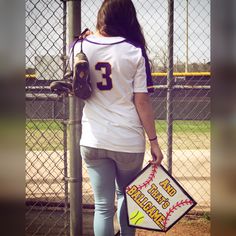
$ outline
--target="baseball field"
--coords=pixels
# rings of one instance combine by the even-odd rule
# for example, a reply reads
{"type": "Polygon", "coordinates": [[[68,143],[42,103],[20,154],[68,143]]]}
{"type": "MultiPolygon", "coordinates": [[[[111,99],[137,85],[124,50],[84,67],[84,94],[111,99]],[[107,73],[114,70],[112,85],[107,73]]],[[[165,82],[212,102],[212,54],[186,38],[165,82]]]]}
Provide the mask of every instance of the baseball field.
{"type": "MultiPolygon", "coordinates": [[[[173,163],[172,168],[174,176],[199,204],[194,208],[195,212],[186,216],[171,229],[166,234],[138,229],[136,235],[139,236],[152,236],[156,235],[177,236],[196,236],[201,235],[206,236],[210,235],[210,222],[209,218],[210,196],[210,121],[189,121],[174,121],[173,126],[173,163]]],[[[62,200],[65,196],[64,190],[63,171],[64,167],[63,158],[64,149],[63,134],[63,126],[60,121],[44,120],[32,120],[26,122],[26,199],[38,201],[48,199],[49,201],[62,200]]],[[[163,166],[167,166],[167,160],[166,156],[167,150],[167,125],[165,121],[156,121],[156,128],[160,145],[163,151],[165,157],[163,162],[163,166]]],[[[93,195],[86,169],[83,165],[83,203],[88,204],[93,204],[93,195]]],[[[31,224],[34,217],[32,207],[27,217],[34,232],[34,227],[43,227],[40,222],[31,224]]],[[[89,220],[84,225],[87,232],[92,230],[92,220],[86,214],[84,218],[89,220]]],[[[145,163],[149,160],[150,156],[147,143],[147,151],[145,157],[145,163]]],[[[47,213],[40,208],[40,212],[45,219],[48,219],[47,213]]],[[[48,217],[53,220],[54,212],[48,217]]],[[[37,209],[35,214],[39,214],[37,209]]],[[[55,223],[50,223],[49,227],[55,223]]],[[[84,234],[90,236],[93,234],[84,234]]],[[[69,143],[68,133],[67,138],[69,143]]]]}
{"type": "MultiPolygon", "coordinates": [[[[49,151],[56,150],[63,150],[63,127],[60,121],[43,120],[26,121],[26,150],[38,150],[36,151],[45,150],[49,151]]],[[[210,149],[210,121],[197,121],[187,120],[183,121],[177,120],[173,122],[173,149],[210,149]]],[[[156,128],[160,144],[162,149],[165,150],[167,147],[167,125],[166,121],[156,121],[156,128]]]]}

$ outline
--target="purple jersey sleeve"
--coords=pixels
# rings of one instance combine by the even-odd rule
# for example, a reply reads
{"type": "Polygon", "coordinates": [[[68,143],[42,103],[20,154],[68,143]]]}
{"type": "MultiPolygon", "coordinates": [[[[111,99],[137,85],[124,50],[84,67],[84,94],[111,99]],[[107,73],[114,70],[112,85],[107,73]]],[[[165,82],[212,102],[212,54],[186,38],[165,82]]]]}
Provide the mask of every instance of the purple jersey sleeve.
{"type": "Polygon", "coordinates": [[[151,72],[150,64],[147,56],[146,51],[143,47],[142,50],[142,54],[145,59],[146,74],[147,76],[147,88],[149,93],[153,93],[154,92],[153,83],[151,72]]]}

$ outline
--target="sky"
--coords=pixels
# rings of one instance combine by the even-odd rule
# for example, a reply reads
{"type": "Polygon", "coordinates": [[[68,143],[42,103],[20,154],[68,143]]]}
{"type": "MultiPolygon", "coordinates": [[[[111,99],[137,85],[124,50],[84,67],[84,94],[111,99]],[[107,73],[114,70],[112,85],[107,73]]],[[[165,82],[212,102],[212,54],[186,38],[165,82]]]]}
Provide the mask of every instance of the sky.
{"type": "MultiPolygon", "coordinates": [[[[26,0],[26,65],[34,64],[35,59],[35,55],[42,56],[49,53],[52,57],[62,53],[62,47],[63,43],[62,39],[63,27],[62,29],[63,18],[62,1],[58,0],[53,1],[49,0],[40,1],[34,0],[26,0]]],[[[133,0],[137,13],[138,18],[143,29],[149,50],[149,57],[158,61],[157,57],[160,57],[162,52],[167,52],[168,32],[168,0],[133,0]]],[[[188,28],[189,34],[188,33],[189,46],[188,50],[189,58],[189,63],[198,62],[202,63],[210,61],[210,0],[188,0],[188,4],[189,12],[188,16],[189,24],[188,28]]],[[[183,62],[185,61],[186,47],[186,0],[174,0],[174,63],[177,60],[183,62]]],[[[97,12],[103,0],[82,0],[82,29],[87,27],[94,31],[95,29],[97,12]]]]}

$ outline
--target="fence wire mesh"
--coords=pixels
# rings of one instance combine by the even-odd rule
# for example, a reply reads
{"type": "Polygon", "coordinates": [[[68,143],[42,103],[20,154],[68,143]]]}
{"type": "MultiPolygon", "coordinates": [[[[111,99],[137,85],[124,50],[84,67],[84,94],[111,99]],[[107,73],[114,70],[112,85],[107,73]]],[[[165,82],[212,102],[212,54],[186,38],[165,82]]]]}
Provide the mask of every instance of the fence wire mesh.
{"type": "MultiPolygon", "coordinates": [[[[173,98],[173,163],[172,161],[173,176],[177,178],[190,194],[195,197],[198,204],[195,209],[203,211],[209,210],[210,204],[210,94],[210,0],[174,0],[174,59],[174,86],[172,90],[173,98]]],[[[168,1],[154,0],[145,1],[137,0],[133,0],[134,4],[136,8],[138,17],[146,39],[149,51],[149,58],[152,63],[153,76],[155,92],[151,95],[156,121],[156,126],[160,144],[164,154],[167,154],[167,133],[166,110],[168,54],[167,44],[168,40],[168,1]]],[[[101,1],[82,1],[82,28],[88,27],[93,31],[95,31],[96,14],[100,6],[101,1]]],[[[85,181],[83,190],[84,202],[94,203],[91,194],[91,188],[89,182],[85,181]]],[[[150,159],[150,154],[148,151],[148,142],[145,163],[150,159]]],[[[167,161],[165,157],[164,166],[167,167],[167,161]]]]}
{"type": "MultiPolygon", "coordinates": [[[[68,211],[69,194],[68,185],[64,178],[68,175],[67,152],[67,137],[68,103],[66,97],[58,97],[50,92],[49,85],[52,80],[58,80],[62,79],[65,63],[63,59],[66,52],[66,1],[34,0],[26,0],[26,115],[27,119],[26,126],[26,201],[27,205],[26,220],[26,235],[69,235],[69,216],[68,211]]],[[[194,198],[199,203],[195,209],[202,211],[208,211],[210,207],[210,73],[210,0],[174,0],[174,83],[172,91],[173,95],[173,151],[172,174],[194,198]]],[[[151,95],[156,121],[156,127],[160,145],[165,155],[164,166],[167,167],[166,155],[167,151],[167,132],[166,109],[168,54],[167,46],[168,38],[168,1],[154,0],[143,1],[139,0],[133,0],[147,42],[152,68],[155,92],[151,95]]],[[[95,32],[96,18],[97,12],[101,4],[102,0],[87,0],[81,2],[82,28],[88,27],[95,32]]],[[[86,169],[83,163],[83,204],[91,207],[94,203],[91,187],[86,169]]],[[[145,158],[145,165],[150,157],[148,142],[145,158]]]]}
{"type": "Polygon", "coordinates": [[[67,176],[67,131],[66,127],[67,111],[67,101],[65,97],[61,98],[51,94],[49,86],[52,80],[58,80],[62,79],[63,73],[63,68],[65,63],[62,59],[66,48],[65,34],[66,14],[65,3],[61,1],[39,0],[26,0],[26,105],[26,203],[27,207],[26,218],[26,235],[69,235],[68,192],[68,186],[64,176],[67,176]]]}

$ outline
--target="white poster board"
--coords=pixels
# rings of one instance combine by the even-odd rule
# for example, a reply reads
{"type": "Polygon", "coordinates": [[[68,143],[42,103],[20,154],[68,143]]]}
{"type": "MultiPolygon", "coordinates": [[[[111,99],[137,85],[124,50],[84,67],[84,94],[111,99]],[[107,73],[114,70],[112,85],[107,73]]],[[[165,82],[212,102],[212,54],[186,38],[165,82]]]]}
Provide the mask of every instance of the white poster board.
{"type": "Polygon", "coordinates": [[[134,180],[130,182],[126,188],[126,196],[125,194],[128,216],[128,221],[130,226],[164,232],[168,231],[171,227],[196,205],[196,203],[193,199],[165,169],[162,165],[160,166],[148,164],[138,175],[134,180]]]}

